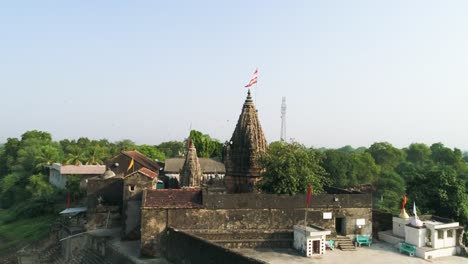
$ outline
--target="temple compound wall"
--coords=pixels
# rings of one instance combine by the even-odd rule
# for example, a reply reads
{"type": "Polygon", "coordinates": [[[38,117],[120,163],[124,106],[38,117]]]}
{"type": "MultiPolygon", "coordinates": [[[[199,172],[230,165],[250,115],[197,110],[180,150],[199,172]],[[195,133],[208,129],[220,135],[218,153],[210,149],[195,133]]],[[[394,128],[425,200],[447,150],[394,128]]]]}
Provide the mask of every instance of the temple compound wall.
{"type": "Polygon", "coordinates": [[[181,190],[147,190],[143,198],[141,230],[141,254],[148,256],[163,256],[169,239],[165,236],[167,227],[184,230],[202,230],[222,233],[227,231],[232,232],[238,231],[237,236],[246,230],[262,230],[270,232],[289,230],[292,234],[293,226],[304,223],[305,213],[307,209],[307,224],[312,224],[331,231],[333,236],[339,234],[353,237],[358,234],[370,235],[372,231],[372,198],[370,194],[320,194],[313,197],[309,208],[305,208],[306,195],[293,196],[250,193],[234,194],[212,194],[194,189],[190,190],[179,189],[181,190]],[[169,201],[162,196],[171,197],[169,201]],[[181,199],[177,198],[185,196],[181,199]]]}

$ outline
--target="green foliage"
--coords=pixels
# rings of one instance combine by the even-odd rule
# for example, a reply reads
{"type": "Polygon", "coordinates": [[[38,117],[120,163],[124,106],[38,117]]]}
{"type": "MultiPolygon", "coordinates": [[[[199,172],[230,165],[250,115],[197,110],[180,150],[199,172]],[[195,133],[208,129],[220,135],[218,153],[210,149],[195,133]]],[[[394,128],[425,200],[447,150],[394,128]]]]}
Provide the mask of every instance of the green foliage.
{"type": "Polygon", "coordinates": [[[379,142],[371,145],[367,151],[367,152],[371,154],[377,164],[384,170],[390,171],[397,167],[404,157],[404,152],[394,147],[390,143],[384,142],[379,142]]]}
{"type": "Polygon", "coordinates": [[[323,184],[327,183],[326,174],[325,170],[319,164],[321,158],[319,152],[314,150],[305,148],[304,146],[297,143],[274,142],[271,143],[267,152],[260,158],[260,163],[266,168],[262,180],[258,183],[258,187],[262,190],[269,193],[284,194],[290,194],[305,193],[308,185],[312,186],[314,193],[320,193],[323,189],[323,184]]]}
{"type": "Polygon", "coordinates": [[[49,233],[51,224],[56,216],[49,214],[36,217],[19,217],[13,209],[5,210],[0,209],[0,239],[3,243],[0,243],[0,257],[13,248],[17,248],[28,244],[44,237],[49,233]]]}
{"type": "Polygon", "coordinates": [[[211,158],[222,158],[222,154],[224,146],[224,145],[217,140],[212,138],[208,135],[195,130],[190,131],[190,139],[195,146],[197,150],[197,153],[198,157],[211,158]]]}
{"type": "Polygon", "coordinates": [[[339,150],[327,150],[325,153],[325,157],[322,162],[322,165],[330,176],[332,185],[339,187],[353,187],[362,184],[373,183],[379,173],[380,169],[370,154],[365,152],[358,153],[346,152],[339,150]]]}
{"type": "Polygon", "coordinates": [[[52,185],[48,183],[47,176],[41,174],[37,174],[30,177],[29,178],[29,183],[26,187],[26,191],[27,190],[31,193],[31,197],[33,200],[44,201],[49,201],[53,199],[55,195],[56,191],[52,185]]]}
{"type": "Polygon", "coordinates": [[[401,199],[405,193],[406,188],[404,179],[398,174],[395,172],[384,171],[380,176],[376,183],[377,191],[375,197],[378,199],[376,203],[376,207],[382,210],[390,211],[396,213],[399,207],[401,199]]]}
{"type": "Polygon", "coordinates": [[[139,152],[152,159],[156,159],[160,161],[164,161],[166,158],[164,153],[160,151],[157,147],[148,145],[140,145],[142,146],[138,146],[137,149],[139,152]]]}
{"type": "Polygon", "coordinates": [[[170,158],[183,156],[184,153],[186,148],[183,142],[177,141],[167,141],[169,142],[164,142],[156,146],[157,148],[158,149],[164,153],[166,158],[170,158]]]}

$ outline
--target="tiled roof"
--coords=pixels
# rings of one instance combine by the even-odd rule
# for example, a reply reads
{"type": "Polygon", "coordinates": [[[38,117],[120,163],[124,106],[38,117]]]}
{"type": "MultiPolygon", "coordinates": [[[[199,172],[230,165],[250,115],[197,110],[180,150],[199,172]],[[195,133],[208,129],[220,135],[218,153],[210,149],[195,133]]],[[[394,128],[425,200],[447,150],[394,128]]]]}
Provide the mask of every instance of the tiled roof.
{"type": "Polygon", "coordinates": [[[98,175],[103,174],[106,170],[106,166],[104,165],[81,165],[77,166],[73,165],[68,165],[54,164],[53,163],[52,168],[59,171],[62,175],[72,174],[81,175],[98,175]]]}
{"type": "Polygon", "coordinates": [[[139,170],[125,176],[124,178],[126,178],[137,173],[139,173],[152,179],[156,178],[158,177],[158,173],[150,170],[144,167],[140,169],[139,170]]]}
{"type": "Polygon", "coordinates": [[[123,154],[129,157],[134,159],[134,161],[147,168],[154,171],[159,171],[160,165],[155,161],[147,157],[141,153],[135,150],[131,151],[122,151],[123,154]]]}
{"type": "Polygon", "coordinates": [[[199,188],[183,188],[181,189],[164,189],[146,190],[144,195],[143,202],[143,207],[152,208],[202,208],[202,196],[201,192],[199,188]]]}
{"type": "MultiPolygon", "coordinates": [[[[214,159],[206,158],[199,158],[201,169],[204,174],[215,174],[213,173],[225,174],[225,167],[223,163],[214,159]]],[[[173,173],[178,174],[182,168],[185,161],[185,158],[168,158],[170,159],[166,159],[164,169],[166,173],[173,173]]]]}

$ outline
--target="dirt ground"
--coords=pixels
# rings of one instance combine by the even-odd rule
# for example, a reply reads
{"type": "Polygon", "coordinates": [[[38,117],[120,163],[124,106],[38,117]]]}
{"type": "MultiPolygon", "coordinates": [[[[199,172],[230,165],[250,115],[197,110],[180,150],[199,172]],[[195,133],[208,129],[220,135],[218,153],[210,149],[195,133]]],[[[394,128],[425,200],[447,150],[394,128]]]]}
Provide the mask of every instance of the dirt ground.
{"type": "Polygon", "coordinates": [[[454,256],[438,258],[431,260],[426,260],[414,257],[409,257],[408,255],[400,254],[396,248],[394,248],[389,244],[382,242],[372,243],[371,247],[360,247],[355,251],[342,251],[338,249],[332,250],[327,250],[325,255],[318,257],[307,258],[299,255],[295,250],[291,249],[236,249],[236,251],[248,256],[273,264],[281,264],[285,263],[292,264],[310,263],[331,264],[341,263],[348,264],[376,263],[383,264],[423,264],[431,263],[450,264],[468,264],[468,258],[454,256]]]}

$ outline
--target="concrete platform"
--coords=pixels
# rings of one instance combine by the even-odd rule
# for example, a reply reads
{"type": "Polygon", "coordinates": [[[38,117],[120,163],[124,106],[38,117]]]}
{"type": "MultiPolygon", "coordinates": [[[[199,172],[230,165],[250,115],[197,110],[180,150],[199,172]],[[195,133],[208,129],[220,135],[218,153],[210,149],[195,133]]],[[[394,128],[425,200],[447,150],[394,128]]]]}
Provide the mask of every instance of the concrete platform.
{"type": "MultiPolygon", "coordinates": [[[[293,264],[310,263],[333,264],[339,263],[354,264],[370,263],[389,264],[401,263],[408,264],[427,264],[428,260],[415,257],[409,257],[408,255],[400,254],[397,249],[387,243],[376,240],[370,247],[360,247],[355,251],[327,250],[325,254],[318,257],[302,257],[293,249],[236,249],[234,250],[247,256],[261,260],[269,263],[276,264],[289,263],[293,264]]],[[[468,258],[462,257],[452,256],[450,257],[443,257],[430,260],[431,263],[450,264],[464,264],[468,263],[468,258]]]]}

